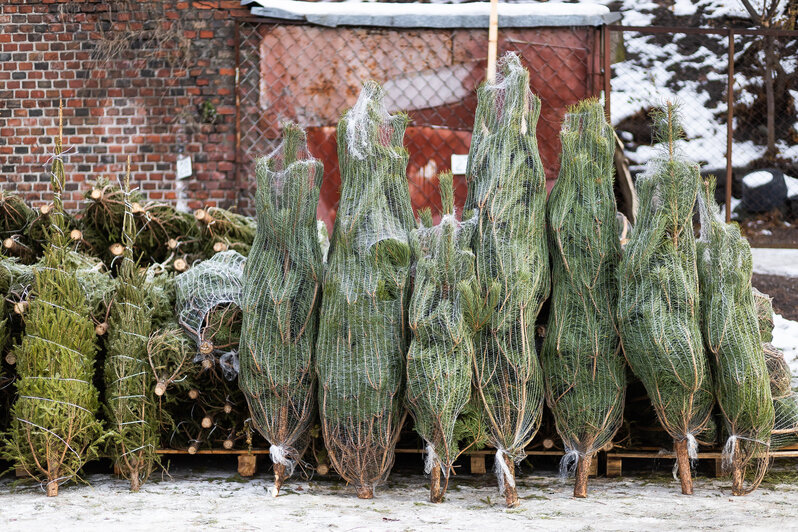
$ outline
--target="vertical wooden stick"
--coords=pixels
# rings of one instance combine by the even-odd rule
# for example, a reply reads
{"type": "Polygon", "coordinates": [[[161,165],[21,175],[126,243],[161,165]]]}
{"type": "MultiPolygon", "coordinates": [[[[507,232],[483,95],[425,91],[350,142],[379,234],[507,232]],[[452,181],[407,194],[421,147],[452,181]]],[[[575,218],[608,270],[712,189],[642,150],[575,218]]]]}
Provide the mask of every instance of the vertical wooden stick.
{"type": "Polygon", "coordinates": [[[728,40],[728,69],[727,92],[727,139],[726,160],[725,213],[726,223],[731,223],[732,176],[732,171],[733,121],[734,89],[733,90],[734,78],[734,33],[732,29],[729,29],[728,40]]]}
{"type": "Polygon", "coordinates": [[[487,81],[494,84],[496,77],[497,45],[498,31],[498,0],[491,0],[491,7],[489,23],[489,37],[488,46],[487,69],[487,81]]]}

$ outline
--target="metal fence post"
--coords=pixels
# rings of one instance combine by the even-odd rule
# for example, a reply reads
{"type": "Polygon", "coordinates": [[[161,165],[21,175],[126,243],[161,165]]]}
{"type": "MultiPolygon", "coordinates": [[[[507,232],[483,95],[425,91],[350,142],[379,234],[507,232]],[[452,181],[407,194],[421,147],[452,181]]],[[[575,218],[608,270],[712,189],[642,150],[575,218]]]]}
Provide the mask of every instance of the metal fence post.
{"type": "Polygon", "coordinates": [[[734,73],[734,30],[729,27],[728,34],[728,77],[727,100],[727,138],[726,161],[725,210],[725,217],[728,224],[731,220],[732,177],[732,155],[733,133],[733,103],[734,99],[733,95],[734,73]]]}

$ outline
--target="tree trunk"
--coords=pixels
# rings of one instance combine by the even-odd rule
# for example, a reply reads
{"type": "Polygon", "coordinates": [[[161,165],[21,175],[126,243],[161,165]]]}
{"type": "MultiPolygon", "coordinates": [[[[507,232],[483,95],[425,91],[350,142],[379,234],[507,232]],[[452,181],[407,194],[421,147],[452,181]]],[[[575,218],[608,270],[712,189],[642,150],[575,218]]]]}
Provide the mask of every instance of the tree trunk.
{"type": "Polygon", "coordinates": [[[690,461],[688,450],[688,441],[686,438],[681,440],[674,440],[674,446],[678,467],[678,472],[681,484],[682,493],[686,495],[693,495],[693,490],[690,461]]]}
{"type": "Polygon", "coordinates": [[[503,456],[509,471],[509,477],[505,473],[504,486],[506,502],[508,508],[517,507],[519,504],[518,496],[514,480],[514,463],[512,459],[506,452],[503,456]]]}
{"type": "Polygon", "coordinates": [[[358,498],[363,499],[373,499],[374,495],[373,492],[373,488],[370,486],[357,486],[357,494],[358,498]]]}
{"type": "Polygon", "coordinates": [[[273,467],[274,471],[275,479],[273,494],[276,497],[279,493],[279,492],[287,477],[286,472],[286,468],[284,464],[275,463],[273,467]]]}
{"type": "Polygon", "coordinates": [[[134,492],[139,492],[140,486],[139,472],[137,468],[131,471],[130,479],[131,491],[134,492]]]}
{"type": "Polygon", "coordinates": [[[430,502],[435,503],[441,503],[443,500],[445,491],[442,486],[441,481],[442,472],[440,467],[436,465],[432,469],[430,476],[430,502]]]}
{"type": "Polygon", "coordinates": [[[591,463],[593,459],[593,454],[586,454],[579,458],[577,465],[576,478],[574,488],[574,498],[587,498],[587,487],[591,463]]]}
{"type": "Polygon", "coordinates": [[[48,497],[54,497],[58,495],[59,486],[58,485],[57,481],[53,480],[47,484],[46,489],[46,493],[48,497]]]}
{"type": "Polygon", "coordinates": [[[732,469],[731,473],[732,477],[732,495],[739,496],[745,495],[744,486],[744,471],[742,465],[741,454],[739,448],[736,448],[732,460],[732,469]]]}

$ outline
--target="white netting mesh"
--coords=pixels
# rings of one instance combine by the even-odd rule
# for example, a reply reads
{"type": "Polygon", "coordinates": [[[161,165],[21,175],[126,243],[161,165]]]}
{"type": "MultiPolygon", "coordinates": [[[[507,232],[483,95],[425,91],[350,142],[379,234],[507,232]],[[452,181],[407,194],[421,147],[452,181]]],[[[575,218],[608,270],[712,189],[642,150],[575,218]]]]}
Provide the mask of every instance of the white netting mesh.
{"type": "Polygon", "coordinates": [[[415,429],[427,443],[427,468],[440,467],[444,476],[448,478],[459,451],[454,436],[457,419],[469,400],[471,392],[473,348],[472,329],[465,316],[463,297],[467,297],[474,281],[474,255],[470,249],[476,218],[461,224],[455,218],[452,173],[439,175],[443,213],[440,223],[431,227],[422,226],[412,232],[411,241],[417,260],[414,287],[409,310],[409,325],[413,335],[407,358],[408,399],[415,421],[415,429]]]}
{"type": "Polygon", "coordinates": [[[545,176],[539,155],[535,131],[540,109],[540,100],[529,90],[529,74],[521,65],[518,56],[508,53],[500,63],[500,75],[496,83],[482,85],[478,92],[478,102],[467,170],[469,188],[463,219],[478,218],[472,245],[476,258],[477,292],[474,299],[480,303],[471,314],[475,335],[474,383],[486,412],[492,445],[516,462],[524,457],[524,448],[538,431],[543,399],[542,374],[535,348],[535,321],[550,288],[548,252],[545,237],[545,176]]]}
{"type": "Polygon", "coordinates": [[[312,367],[317,336],[323,262],[318,236],[316,213],[323,172],[322,163],[308,154],[305,132],[296,125],[286,124],[283,128],[283,140],[274,152],[258,161],[256,168],[258,187],[256,198],[258,229],[244,271],[243,316],[240,349],[240,386],[247,399],[255,426],[272,445],[271,457],[276,466],[276,491],[301,458],[309,441],[307,432],[315,407],[315,374],[312,367]]]}
{"type": "Polygon", "coordinates": [[[407,116],[386,114],[380,85],[371,81],[366,83],[355,107],[344,115],[338,126],[338,151],[341,174],[341,197],[329,250],[328,268],[324,278],[316,367],[319,380],[319,400],[324,438],[334,467],[347,481],[355,484],[361,497],[370,497],[374,486],[385,479],[393,462],[395,444],[403,418],[402,389],[408,338],[406,321],[411,253],[408,239],[414,223],[406,174],[408,155],[402,144],[407,116]]]}
{"type": "Polygon", "coordinates": [[[612,129],[605,119],[602,105],[597,100],[588,100],[575,107],[565,118],[560,136],[563,145],[560,174],[547,203],[548,240],[552,259],[552,295],[548,325],[541,353],[541,361],[545,378],[547,403],[553,414],[566,451],[562,464],[564,473],[572,471],[584,456],[593,454],[611,440],[621,425],[626,382],[625,365],[615,324],[615,311],[617,303],[617,270],[621,254],[616,222],[616,208],[613,190],[613,170],[614,138],[612,129]]]}
{"type": "MultiPolygon", "coordinates": [[[[618,323],[626,358],[634,372],[644,385],[661,423],[682,451],[689,436],[697,437],[713,428],[711,417],[714,401],[711,377],[699,327],[699,297],[696,264],[696,247],[692,224],[693,209],[699,190],[699,166],[684,160],[676,151],[675,142],[681,136],[675,107],[670,104],[655,117],[657,135],[664,144],[664,151],[650,161],[646,174],[638,178],[636,186],[640,200],[640,211],[619,268],[620,286],[618,308],[618,323]]],[[[702,436],[712,441],[715,435],[702,436]]],[[[686,482],[690,471],[684,471],[686,482]]]]}
{"type": "Polygon", "coordinates": [[[234,379],[239,372],[238,350],[241,322],[241,311],[245,257],[235,251],[226,251],[215,254],[212,258],[198,263],[187,271],[175,277],[176,295],[176,308],[179,322],[186,332],[196,343],[198,350],[195,360],[208,369],[218,365],[228,380],[234,379]]]}

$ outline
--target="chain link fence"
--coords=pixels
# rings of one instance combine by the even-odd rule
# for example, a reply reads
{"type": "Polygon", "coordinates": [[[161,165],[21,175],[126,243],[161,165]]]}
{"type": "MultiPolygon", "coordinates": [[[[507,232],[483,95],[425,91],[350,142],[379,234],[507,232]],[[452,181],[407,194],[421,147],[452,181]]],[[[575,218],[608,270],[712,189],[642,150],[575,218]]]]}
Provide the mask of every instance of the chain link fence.
{"type": "MultiPolygon", "coordinates": [[[[243,190],[254,190],[252,162],[278,145],[281,121],[292,120],[307,128],[310,150],[324,162],[324,179],[318,215],[331,229],[338,201],[339,177],[335,128],[340,115],[355,103],[363,80],[375,79],[384,86],[389,110],[408,112],[412,120],[404,141],[410,153],[408,176],[414,209],[430,206],[435,214],[440,207],[436,175],[450,168],[455,174],[455,196],[457,208],[462,207],[466,193],[464,171],[476,106],[476,89],[486,73],[487,32],[483,30],[399,30],[349,27],[329,28],[300,24],[240,21],[237,31],[239,119],[239,176],[243,190]]],[[[537,130],[542,160],[549,180],[555,180],[559,167],[559,128],[567,107],[586,97],[599,94],[601,88],[599,29],[590,27],[511,29],[501,32],[498,45],[500,55],[507,51],[517,52],[530,72],[532,90],[542,98],[542,111],[537,130]]]]}
{"type": "Polygon", "coordinates": [[[682,144],[685,156],[702,164],[702,174],[714,174],[718,179],[716,199],[740,224],[753,245],[798,245],[798,152],[798,88],[795,82],[798,77],[798,31],[764,34],[748,30],[722,30],[675,28],[624,28],[613,26],[611,30],[611,113],[613,124],[623,142],[632,173],[640,172],[656,147],[651,135],[649,112],[652,107],[669,99],[681,103],[686,138],[682,144]],[[769,123],[767,86],[765,79],[766,49],[772,45],[773,91],[769,123]],[[726,197],[727,171],[731,177],[731,195],[726,197]],[[732,78],[731,110],[729,104],[729,74],[732,78]]]}

